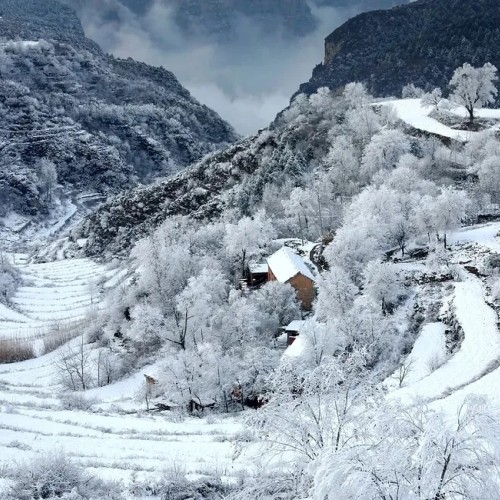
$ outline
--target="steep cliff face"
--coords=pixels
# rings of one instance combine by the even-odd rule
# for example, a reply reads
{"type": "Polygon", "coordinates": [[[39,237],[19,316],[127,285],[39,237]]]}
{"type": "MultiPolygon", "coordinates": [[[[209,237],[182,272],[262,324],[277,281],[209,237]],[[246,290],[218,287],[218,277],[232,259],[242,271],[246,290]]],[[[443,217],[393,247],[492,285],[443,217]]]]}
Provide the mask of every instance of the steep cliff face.
{"type": "Polygon", "coordinates": [[[69,190],[96,190],[103,194],[114,193],[176,172],[212,151],[225,146],[237,139],[233,129],[213,111],[197,102],[169,71],[133,61],[116,59],[103,53],[96,44],[86,39],[78,18],[72,11],[50,0],[41,2],[32,0],[0,0],[0,36],[4,41],[0,43],[0,115],[2,122],[0,133],[0,218],[12,210],[25,214],[36,215],[47,211],[50,200],[47,194],[42,163],[49,161],[55,169],[58,181],[69,190]]]}
{"type": "Polygon", "coordinates": [[[326,38],[324,63],[316,67],[310,81],[301,86],[300,91],[309,94],[324,86],[337,90],[352,81],[360,81],[366,84],[371,93],[377,96],[400,95],[402,86],[412,83],[427,90],[437,87],[445,88],[455,68],[467,62],[480,66],[488,61],[500,66],[500,2],[496,0],[419,0],[413,3],[388,10],[364,13],[350,20],[326,38]]]}

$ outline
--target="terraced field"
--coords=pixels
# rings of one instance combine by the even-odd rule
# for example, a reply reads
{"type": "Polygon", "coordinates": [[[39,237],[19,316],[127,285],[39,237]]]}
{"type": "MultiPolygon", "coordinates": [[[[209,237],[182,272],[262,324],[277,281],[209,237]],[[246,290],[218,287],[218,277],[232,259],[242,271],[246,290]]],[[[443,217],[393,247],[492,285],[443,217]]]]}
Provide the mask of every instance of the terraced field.
{"type": "Polygon", "coordinates": [[[56,325],[60,327],[75,325],[84,320],[90,309],[98,307],[102,296],[102,291],[116,284],[124,274],[117,269],[109,269],[88,259],[63,260],[39,264],[27,263],[25,255],[17,255],[13,261],[21,273],[22,283],[8,307],[0,304],[0,340],[14,340],[19,341],[40,339],[56,325]]]}
{"type": "Polygon", "coordinates": [[[162,471],[170,467],[180,467],[188,473],[198,475],[218,473],[223,476],[234,477],[239,467],[233,459],[234,450],[232,444],[234,434],[240,431],[241,425],[233,418],[208,421],[204,419],[178,419],[175,415],[140,413],[144,403],[135,400],[134,396],[143,378],[141,373],[110,386],[89,391],[85,396],[93,401],[92,408],[85,411],[63,409],[64,396],[59,397],[60,389],[54,381],[54,362],[60,354],[56,351],[43,357],[17,364],[0,366],[0,469],[12,463],[27,460],[38,454],[56,449],[63,450],[77,462],[99,477],[122,481],[126,485],[148,478],[159,479],[162,471]]]}

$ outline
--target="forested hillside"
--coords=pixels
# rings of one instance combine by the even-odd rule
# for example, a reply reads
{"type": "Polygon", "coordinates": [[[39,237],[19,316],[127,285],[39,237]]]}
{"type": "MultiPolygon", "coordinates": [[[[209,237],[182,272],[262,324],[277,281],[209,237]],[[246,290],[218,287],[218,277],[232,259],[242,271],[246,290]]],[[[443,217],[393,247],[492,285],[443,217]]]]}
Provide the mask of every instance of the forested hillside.
{"type": "MultiPolygon", "coordinates": [[[[65,34],[65,40],[8,40],[0,43],[0,411],[0,499],[13,500],[497,500],[500,496],[500,111],[494,107],[499,93],[498,69],[490,61],[480,66],[473,56],[428,93],[404,80],[403,98],[375,98],[359,80],[298,94],[268,127],[242,140],[215,114],[195,101],[169,71],[107,56],[89,42],[88,51],[65,34]],[[45,224],[33,224],[19,213],[46,214],[45,224]],[[96,208],[92,203],[123,189],[96,208]]],[[[434,39],[433,47],[442,57],[456,56],[437,50],[463,33],[454,20],[475,14],[464,7],[459,13],[453,0],[421,0],[410,11],[439,16],[421,21],[398,17],[405,9],[369,15],[399,21],[383,34],[390,81],[400,81],[398,57],[411,50],[403,33],[422,23],[457,30],[434,39]]],[[[478,26],[488,26],[498,7],[494,4],[478,26]]],[[[52,12],[32,9],[43,19],[53,26],[52,12]]],[[[79,28],[68,30],[86,45],[79,28]]],[[[483,39],[477,53],[490,50],[483,39]]],[[[197,0],[184,3],[196,11],[197,0]]],[[[434,52],[424,58],[432,66],[434,52]]]]}
{"type": "Polygon", "coordinates": [[[325,41],[325,61],[316,67],[310,81],[301,86],[300,92],[313,93],[320,87],[327,86],[333,90],[338,90],[351,81],[363,82],[375,96],[400,96],[402,86],[411,83],[427,91],[437,87],[445,88],[455,68],[467,62],[480,66],[487,62],[500,66],[500,4],[495,0],[473,0],[466,2],[459,0],[420,0],[389,10],[364,13],[352,19],[336,30],[325,41]]]}
{"type": "Polygon", "coordinates": [[[112,193],[174,173],[208,153],[235,140],[237,135],[218,115],[192,98],[169,71],[129,60],[119,60],[102,53],[99,48],[85,38],[78,19],[70,10],[53,4],[31,10],[33,2],[22,0],[12,10],[10,1],[0,1],[0,9],[4,14],[0,22],[0,34],[7,38],[0,45],[1,68],[0,113],[2,117],[0,170],[1,216],[12,210],[25,214],[35,215],[49,210],[52,200],[47,194],[47,183],[71,189],[112,193]],[[17,31],[17,23],[21,23],[24,29],[17,31]]]}

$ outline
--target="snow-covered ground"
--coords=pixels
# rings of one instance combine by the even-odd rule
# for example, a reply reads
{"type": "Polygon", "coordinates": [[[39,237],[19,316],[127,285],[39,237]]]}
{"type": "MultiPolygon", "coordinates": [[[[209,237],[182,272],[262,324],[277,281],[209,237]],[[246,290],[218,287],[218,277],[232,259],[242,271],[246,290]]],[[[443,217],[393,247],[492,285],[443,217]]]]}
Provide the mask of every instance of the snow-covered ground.
{"type": "MultiPolygon", "coordinates": [[[[385,384],[390,389],[389,398],[399,399],[408,404],[423,400],[428,402],[453,414],[468,394],[479,394],[488,396],[495,405],[500,404],[500,334],[498,326],[499,320],[497,312],[489,304],[485,295],[485,285],[481,279],[464,271],[459,282],[454,283],[454,289],[449,299],[456,319],[463,331],[464,337],[458,351],[447,359],[444,349],[444,325],[437,323],[425,325],[405,363],[411,367],[401,389],[396,382],[398,373],[394,374],[385,384]]],[[[500,223],[496,222],[467,228],[450,235],[449,242],[455,244],[456,260],[461,261],[461,249],[472,243],[487,252],[500,250],[500,238],[496,237],[500,230],[500,223]]]]}
{"type": "MultiPolygon", "coordinates": [[[[137,480],[158,479],[165,468],[177,466],[193,476],[217,474],[231,480],[252,469],[253,457],[238,454],[233,442],[244,427],[242,416],[207,418],[179,418],[176,412],[153,413],[144,411],[144,404],[137,396],[145,374],[155,376],[159,365],[151,365],[109,386],[88,391],[83,396],[93,402],[89,410],[66,409],[57,382],[54,364],[61,352],[56,351],[36,359],[10,365],[0,365],[0,469],[14,460],[24,460],[49,450],[63,449],[77,462],[99,477],[123,481],[125,486],[137,480]]],[[[465,335],[459,349],[452,355],[447,354],[445,331],[448,327],[438,321],[424,325],[405,363],[410,369],[400,388],[396,374],[385,381],[390,397],[411,404],[422,399],[453,414],[468,393],[484,394],[500,405],[500,337],[497,312],[488,304],[483,280],[465,271],[463,267],[462,279],[451,284],[444,310],[450,306],[465,335]]],[[[12,308],[0,307],[0,333],[3,337],[35,333],[39,327],[57,320],[69,321],[84,317],[85,311],[99,300],[89,283],[98,281],[101,287],[114,287],[127,276],[124,270],[112,270],[86,259],[63,260],[44,264],[29,263],[20,255],[16,255],[16,262],[26,283],[14,297],[12,308]]],[[[454,246],[454,260],[461,263],[471,243],[487,251],[500,251],[500,223],[489,223],[458,231],[447,238],[454,246]]],[[[300,337],[290,349],[300,355],[300,337]]],[[[419,270],[425,264],[403,265],[410,270],[419,270]]]]}
{"type": "MultiPolygon", "coordinates": [[[[450,127],[429,116],[433,110],[433,106],[421,106],[421,99],[402,99],[398,100],[390,100],[379,103],[386,106],[391,106],[395,111],[398,117],[413,128],[431,133],[439,136],[457,140],[462,142],[466,142],[470,140],[479,133],[475,132],[457,130],[450,127]]],[[[494,109],[483,109],[478,111],[477,116],[483,118],[500,119],[500,110],[494,109]]],[[[459,116],[463,116],[464,109],[456,108],[453,112],[459,116]]]]}
{"type": "Polygon", "coordinates": [[[123,481],[124,485],[150,478],[156,480],[160,478],[163,470],[175,465],[185,470],[190,475],[216,474],[230,478],[236,477],[239,466],[233,456],[234,450],[231,442],[242,427],[236,418],[198,419],[176,419],[174,414],[153,414],[142,411],[144,403],[134,398],[144,374],[140,373],[113,385],[91,391],[84,396],[92,399],[95,403],[91,410],[85,411],[63,409],[54,375],[54,362],[60,353],[54,352],[45,356],[21,363],[0,366],[0,468],[14,461],[21,462],[34,456],[55,449],[64,451],[93,474],[103,478],[123,481]]]}
{"type": "Polygon", "coordinates": [[[33,339],[42,337],[56,325],[62,326],[68,323],[77,323],[83,320],[92,309],[98,307],[101,299],[100,289],[117,285],[124,276],[124,272],[117,269],[109,269],[88,259],[71,259],[39,264],[26,262],[26,257],[19,254],[10,259],[21,273],[22,285],[17,289],[9,307],[0,304],[0,339],[33,339]]]}
{"type": "MultiPolygon", "coordinates": [[[[475,114],[478,118],[485,119],[500,120],[500,109],[491,109],[486,108],[482,109],[475,110],[475,114]]],[[[462,118],[468,119],[468,113],[464,106],[458,106],[458,107],[451,109],[450,112],[462,118]]]]}

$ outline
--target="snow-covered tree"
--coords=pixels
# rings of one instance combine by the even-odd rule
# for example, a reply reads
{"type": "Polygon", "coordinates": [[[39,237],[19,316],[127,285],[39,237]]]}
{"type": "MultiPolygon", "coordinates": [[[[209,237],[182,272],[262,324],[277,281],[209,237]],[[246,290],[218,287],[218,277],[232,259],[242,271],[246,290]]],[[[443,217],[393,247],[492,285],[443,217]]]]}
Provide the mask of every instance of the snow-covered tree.
{"type": "Polygon", "coordinates": [[[353,305],[354,299],[359,290],[352,280],[347,271],[337,266],[333,266],[328,272],[323,273],[318,282],[318,294],[316,306],[316,315],[321,320],[332,320],[347,313],[353,305]]]}
{"type": "Polygon", "coordinates": [[[443,98],[441,89],[437,88],[432,91],[423,95],[422,97],[421,104],[423,106],[431,106],[434,108],[438,108],[438,107],[441,102],[443,98]]]}
{"type": "Polygon", "coordinates": [[[420,88],[415,86],[415,85],[411,83],[406,85],[405,85],[402,90],[402,95],[403,99],[416,98],[420,98],[424,95],[424,91],[420,88]]]}
{"type": "Polygon", "coordinates": [[[500,491],[496,479],[499,447],[498,430],[498,420],[484,398],[470,395],[459,409],[455,422],[451,422],[442,414],[421,405],[406,409],[399,406],[383,405],[379,411],[364,421],[363,430],[357,436],[357,440],[339,451],[327,450],[318,462],[315,478],[314,498],[320,500],[335,500],[339,498],[350,500],[362,498],[373,499],[413,500],[459,498],[475,500],[499,497],[500,491]]]}
{"type": "Polygon", "coordinates": [[[370,97],[366,88],[365,85],[359,82],[351,82],[346,85],[344,89],[343,96],[347,104],[352,108],[356,108],[364,106],[369,103],[370,97]]]}
{"type": "Polygon", "coordinates": [[[236,223],[226,225],[226,232],[224,242],[227,253],[232,257],[239,259],[239,266],[242,277],[246,270],[246,265],[249,259],[253,257],[260,257],[265,248],[269,246],[272,240],[276,237],[276,233],[272,224],[266,217],[264,213],[258,212],[253,218],[249,217],[243,217],[236,223]]]}
{"type": "Polygon", "coordinates": [[[473,67],[469,63],[465,63],[462,67],[456,69],[454,74],[450,82],[450,86],[452,90],[451,98],[456,104],[464,106],[468,113],[471,124],[475,118],[475,110],[494,102],[495,97],[498,93],[494,83],[497,79],[497,68],[490,63],[486,63],[483,67],[477,68],[473,67]]]}
{"type": "Polygon", "coordinates": [[[383,315],[390,311],[396,305],[399,298],[402,293],[402,289],[399,278],[394,268],[390,263],[374,260],[367,265],[364,271],[364,284],[363,289],[375,302],[381,305],[383,315]]]}
{"type": "Polygon", "coordinates": [[[396,167],[401,156],[410,152],[410,144],[407,136],[398,130],[387,130],[383,130],[372,138],[364,152],[362,160],[362,169],[368,180],[376,173],[383,169],[388,169],[396,167]]]}
{"type": "Polygon", "coordinates": [[[438,229],[443,233],[443,242],[445,249],[447,246],[447,233],[451,230],[458,228],[465,218],[470,200],[465,192],[451,188],[443,188],[440,195],[437,198],[434,206],[436,211],[437,225],[438,229]]]}
{"type": "Polygon", "coordinates": [[[40,161],[39,167],[39,171],[38,175],[40,187],[42,191],[44,199],[47,203],[51,203],[54,189],[57,186],[58,178],[56,166],[53,162],[45,158],[40,161]]]}
{"type": "Polygon", "coordinates": [[[275,454],[282,454],[294,463],[308,464],[315,460],[326,450],[338,452],[350,443],[356,432],[357,425],[352,425],[360,416],[363,407],[369,400],[368,392],[359,384],[362,369],[362,359],[353,355],[347,363],[342,363],[334,358],[330,357],[318,366],[309,371],[294,363],[283,363],[275,373],[271,381],[273,398],[257,415],[252,418],[252,424],[263,432],[269,452],[275,454]]]}
{"type": "Polygon", "coordinates": [[[500,202],[500,154],[490,156],[481,162],[478,170],[479,186],[482,192],[490,195],[493,202],[496,203],[500,202]]]}

